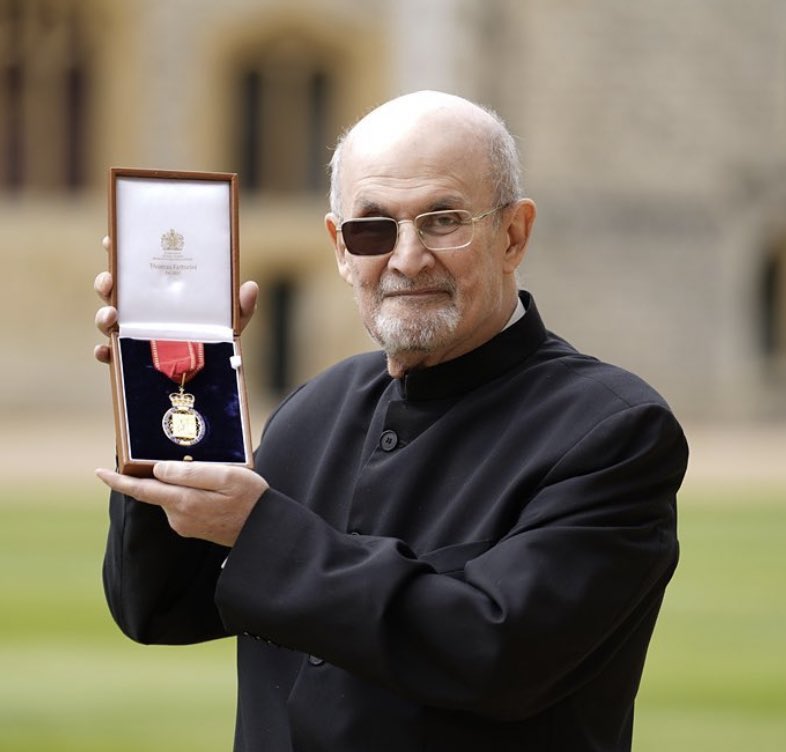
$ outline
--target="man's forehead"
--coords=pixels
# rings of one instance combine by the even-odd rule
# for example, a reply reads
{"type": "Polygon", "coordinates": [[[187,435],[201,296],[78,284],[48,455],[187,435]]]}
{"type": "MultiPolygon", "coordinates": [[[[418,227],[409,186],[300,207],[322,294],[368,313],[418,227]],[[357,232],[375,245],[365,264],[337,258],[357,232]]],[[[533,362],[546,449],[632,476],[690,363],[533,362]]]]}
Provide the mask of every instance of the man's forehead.
{"type": "MultiPolygon", "coordinates": [[[[423,186],[417,193],[407,192],[408,203],[415,205],[417,213],[457,208],[467,208],[469,197],[458,191],[442,191],[438,189],[430,191],[428,186],[423,186]]],[[[371,216],[395,214],[397,206],[401,203],[396,195],[385,191],[372,192],[368,194],[361,192],[353,196],[352,206],[353,214],[371,216]]]]}
{"type": "Polygon", "coordinates": [[[473,141],[489,126],[489,116],[474,104],[457,97],[431,92],[423,92],[392,100],[374,110],[356,124],[347,136],[346,147],[358,156],[384,155],[400,149],[418,150],[433,146],[436,140],[442,141],[447,139],[473,141]]]}
{"type": "Polygon", "coordinates": [[[441,192],[452,190],[465,193],[468,186],[482,180],[489,167],[488,150],[483,139],[463,128],[440,127],[421,122],[417,126],[399,130],[381,130],[361,132],[346,145],[342,157],[342,184],[344,190],[371,190],[383,186],[387,189],[412,191],[425,184],[441,192]]]}
{"type": "Polygon", "coordinates": [[[409,159],[393,160],[381,166],[372,159],[365,161],[361,158],[350,160],[342,174],[342,193],[345,212],[373,214],[377,208],[379,214],[423,212],[451,208],[468,208],[474,204],[485,200],[489,184],[484,178],[484,165],[475,165],[472,160],[462,159],[457,154],[453,158],[433,161],[421,160],[411,153],[409,159]]]}

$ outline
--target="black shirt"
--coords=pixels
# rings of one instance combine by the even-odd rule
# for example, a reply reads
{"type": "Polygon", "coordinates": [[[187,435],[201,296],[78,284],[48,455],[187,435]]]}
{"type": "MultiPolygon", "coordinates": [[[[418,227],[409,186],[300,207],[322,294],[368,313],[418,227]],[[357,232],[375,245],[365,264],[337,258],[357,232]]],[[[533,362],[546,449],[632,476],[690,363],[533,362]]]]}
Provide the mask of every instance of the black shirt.
{"type": "Polygon", "coordinates": [[[455,360],[392,380],[381,352],[350,358],[300,388],[271,416],[257,454],[257,469],[272,486],[256,505],[222,571],[226,549],[177,538],[158,511],[115,498],[105,574],[110,605],[122,628],[141,641],[184,642],[237,633],[239,685],[236,749],[308,752],[506,750],[622,751],[630,748],[633,703],[659,604],[677,560],[675,494],[685,470],[687,451],[682,431],[663,400],[636,376],[582,354],[545,330],[531,297],[522,293],[527,315],[485,345],[455,360]]]}

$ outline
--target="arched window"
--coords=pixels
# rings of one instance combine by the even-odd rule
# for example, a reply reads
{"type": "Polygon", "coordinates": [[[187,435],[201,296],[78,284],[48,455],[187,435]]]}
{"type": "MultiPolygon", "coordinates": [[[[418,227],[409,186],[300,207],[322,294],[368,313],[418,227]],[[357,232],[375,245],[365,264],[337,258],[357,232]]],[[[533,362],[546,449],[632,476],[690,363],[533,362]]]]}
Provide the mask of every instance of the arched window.
{"type": "Polygon", "coordinates": [[[773,245],[765,257],[760,280],[761,322],[760,332],[762,348],[767,359],[775,365],[786,364],[786,236],[780,242],[773,245]]]}
{"type": "Polygon", "coordinates": [[[293,386],[294,322],[294,313],[297,291],[296,281],[288,277],[283,277],[272,280],[267,286],[262,297],[267,301],[266,319],[269,326],[269,338],[267,351],[264,358],[265,385],[273,394],[281,396],[293,386]]]}
{"type": "Polygon", "coordinates": [[[241,186],[247,189],[284,194],[307,193],[324,193],[327,187],[327,165],[336,135],[334,108],[334,79],[329,67],[307,39],[291,34],[287,34],[259,46],[259,51],[246,57],[237,74],[238,112],[237,165],[241,186]]]}
{"type": "Polygon", "coordinates": [[[0,0],[0,189],[76,189],[84,185],[86,173],[87,110],[89,94],[86,23],[87,14],[83,3],[67,0],[55,3],[44,0],[0,0]]]}

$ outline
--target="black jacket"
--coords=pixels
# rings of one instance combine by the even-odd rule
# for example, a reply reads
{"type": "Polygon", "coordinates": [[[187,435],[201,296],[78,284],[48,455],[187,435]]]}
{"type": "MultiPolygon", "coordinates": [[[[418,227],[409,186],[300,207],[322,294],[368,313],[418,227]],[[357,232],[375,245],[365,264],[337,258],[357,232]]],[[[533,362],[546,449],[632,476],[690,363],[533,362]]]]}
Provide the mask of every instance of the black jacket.
{"type": "Polygon", "coordinates": [[[143,642],[181,643],[238,634],[239,695],[236,751],[302,752],[620,751],[630,749],[633,706],[648,644],[665,587],[677,562],[675,495],[686,468],[687,450],[682,431],[663,400],[637,377],[579,353],[546,330],[530,297],[523,293],[527,315],[491,341],[461,358],[392,381],[379,352],[348,359],[300,388],[271,417],[256,456],[257,468],[272,486],[256,506],[232,551],[174,535],[159,509],[114,497],[104,576],[113,616],[128,635],[143,642]]]}

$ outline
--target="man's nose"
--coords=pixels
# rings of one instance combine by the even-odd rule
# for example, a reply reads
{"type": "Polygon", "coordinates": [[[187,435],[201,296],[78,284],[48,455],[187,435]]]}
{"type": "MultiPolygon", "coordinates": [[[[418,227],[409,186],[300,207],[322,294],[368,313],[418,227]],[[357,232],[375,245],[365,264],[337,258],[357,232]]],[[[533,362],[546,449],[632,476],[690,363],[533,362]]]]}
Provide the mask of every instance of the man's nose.
{"type": "Polygon", "coordinates": [[[433,267],[435,262],[433,253],[424,246],[412,220],[406,220],[399,223],[398,238],[396,246],[388,261],[388,266],[393,269],[408,277],[415,277],[425,269],[433,267]]]}

